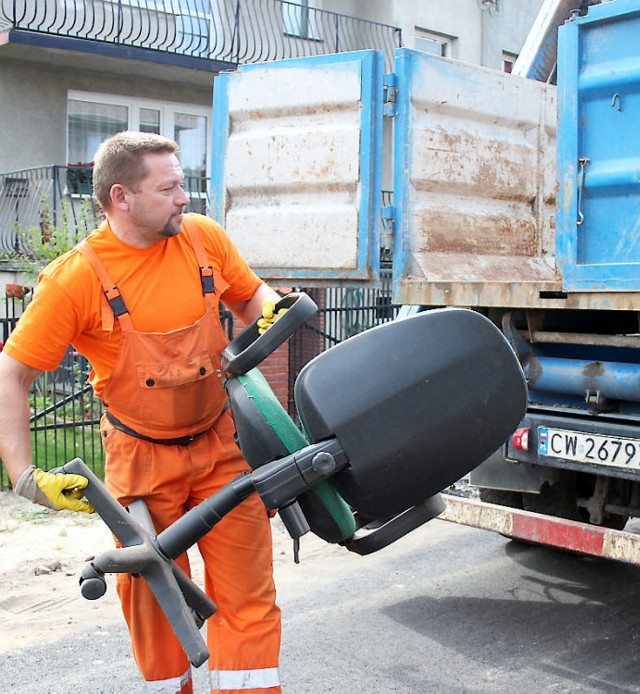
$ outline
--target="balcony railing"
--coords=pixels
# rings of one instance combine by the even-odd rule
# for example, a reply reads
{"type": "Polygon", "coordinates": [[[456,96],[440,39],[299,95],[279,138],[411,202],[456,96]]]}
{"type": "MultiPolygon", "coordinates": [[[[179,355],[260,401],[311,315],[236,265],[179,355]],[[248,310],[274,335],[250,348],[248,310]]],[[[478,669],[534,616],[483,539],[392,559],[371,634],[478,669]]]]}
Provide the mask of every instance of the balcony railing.
{"type": "Polygon", "coordinates": [[[401,30],[396,27],[301,5],[283,0],[0,0],[0,31],[18,30],[147,49],[180,55],[238,64],[270,61],[285,58],[341,52],[371,48],[384,50],[389,62],[395,48],[401,46],[401,30]]]}
{"type": "MultiPolygon", "coordinates": [[[[29,239],[39,231],[44,238],[55,229],[64,228],[68,234],[70,243],[74,243],[92,230],[100,220],[100,213],[96,203],[91,196],[91,167],[67,166],[54,165],[23,170],[0,175],[0,265],[10,266],[12,259],[25,254],[29,255],[29,239]]],[[[209,209],[207,193],[209,180],[203,177],[186,176],[183,186],[191,199],[189,210],[206,214],[209,209]]]]}

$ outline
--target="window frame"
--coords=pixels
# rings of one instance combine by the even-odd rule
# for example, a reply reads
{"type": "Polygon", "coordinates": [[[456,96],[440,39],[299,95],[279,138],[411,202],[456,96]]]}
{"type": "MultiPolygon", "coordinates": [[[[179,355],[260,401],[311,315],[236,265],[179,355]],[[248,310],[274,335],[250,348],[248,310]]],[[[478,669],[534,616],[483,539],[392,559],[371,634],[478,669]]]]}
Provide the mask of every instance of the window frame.
{"type": "Polygon", "coordinates": [[[501,68],[502,72],[509,74],[511,73],[519,55],[510,51],[503,50],[501,56],[501,68]]]}
{"type": "Polygon", "coordinates": [[[424,27],[414,26],[414,48],[419,51],[421,50],[418,45],[420,39],[431,41],[440,45],[442,49],[442,53],[438,53],[431,51],[421,51],[447,58],[455,58],[454,52],[454,48],[457,37],[439,32],[423,28],[424,27]]]}
{"type": "MultiPolygon", "coordinates": [[[[67,105],[69,100],[82,101],[113,106],[123,106],[127,108],[128,116],[128,129],[133,130],[140,130],[140,108],[147,108],[160,111],[160,134],[173,140],[175,136],[176,113],[182,113],[206,118],[205,135],[205,167],[204,176],[209,177],[211,137],[211,108],[180,102],[162,101],[140,97],[131,97],[104,93],[69,89],[67,93],[67,105]]],[[[69,114],[67,109],[67,138],[66,147],[67,161],[70,161],[68,130],[69,122],[69,114]]]]}
{"type": "Polygon", "coordinates": [[[282,5],[282,29],[284,36],[299,39],[310,41],[324,41],[322,26],[322,22],[318,22],[319,15],[315,10],[321,9],[307,0],[286,0],[282,5]]]}

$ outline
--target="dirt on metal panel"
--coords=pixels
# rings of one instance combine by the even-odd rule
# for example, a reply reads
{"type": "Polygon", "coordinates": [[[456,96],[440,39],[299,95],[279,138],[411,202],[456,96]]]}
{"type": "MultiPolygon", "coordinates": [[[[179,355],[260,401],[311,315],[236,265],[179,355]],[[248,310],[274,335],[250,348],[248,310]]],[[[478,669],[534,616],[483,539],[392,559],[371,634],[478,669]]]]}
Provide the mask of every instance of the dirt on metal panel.
{"type": "MultiPolygon", "coordinates": [[[[479,284],[484,283],[482,305],[506,305],[503,298],[519,283],[537,283],[554,292],[558,278],[555,266],[555,87],[528,80],[517,79],[491,70],[444,60],[423,60],[415,72],[411,103],[413,132],[408,167],[408,209],[404,232],[409,238],[400,285],[410,286],[415,303],[426,303],[433,284],[446,285],[448,296],[464,294],[464,305],[472,305],[479,284]],[[460,283],[467,287],[462,293],[460,283]]],[[[520,298],[527,298],[529,292],[518,291],[520,298]]]]}
{"type": "Polygon", "coordinates": [[[229,134],[226,156],[225,187],[226,229],[248,262],[257,269],[270,267],[291,268],[292,272],[338,268],[349,272],[358,266],[360,128],[361,110],[361,89],[359,73],[356,69],[331,68],[314,68],[313,79],[301,80],[297,70],[283,69],[247,71],[231,82],[229,98],[229,134]]]}
{"type": "Polygon", "coordinates": [[[636,311],[640,311],[640,294],[631,292],[576,292],[566,293],[562,291],[562,284],[559,280],[554,282],[516,281],[511,282],[489,281],[473,281],[468,278],[455,281],[425,281],[423,277],[414,273],[400,279],[393,296],[393,301],[400,304],[442,306],[487,307],[524,307],[544,309],[578,309],[636,311]]]}

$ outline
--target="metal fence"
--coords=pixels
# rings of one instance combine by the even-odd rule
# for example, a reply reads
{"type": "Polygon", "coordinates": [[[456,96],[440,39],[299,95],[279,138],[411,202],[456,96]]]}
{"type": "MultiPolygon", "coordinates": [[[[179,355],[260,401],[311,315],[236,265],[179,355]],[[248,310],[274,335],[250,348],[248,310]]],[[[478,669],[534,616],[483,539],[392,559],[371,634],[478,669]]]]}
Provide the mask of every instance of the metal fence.
{"type": "MultiPolygon", "coordinates": [[[[8,264],[33,250],[28,246],[39,237],[45,238],[56,230],[64,229],[69,236],[68,241],[71,246],[89,233],[100,220],[99,207],[91,196],[92,167],[88,166],[67,166],[53,165],[27,169],[0,174],[0,263],[8,264]]],[[[209,209],[207,190],[209,179],[205,177],[186,176],[183,186],[191,201],[189,210],[206,214],[209,209]]]]}
{"type": "Polygon", "coordinates": [[[390,63],[394,49],[401,46],[401,30],[396,27],[282,0],[129,0],[122,2],[107,0],[0,0],[0,31],[19,30],[133,47],[236,64],[268,61],[285,58],[332,53],[371,48],[384,50],[390,63]]]}
{"type": "Polygon", "coordinates": [[[311,359],[344,340],[365,330],[392,320],[397,316],[400,306],[392,303],[391,270],[383,270],[380,288],[310,288],[301,290],[309,294],[319,307],[318,312],[300,329],[289,340],[289,377],[288,410],[290,415],[297,420],[297,414],[294,398],[294,385],[298,375],[302,369],[311,359]]]}

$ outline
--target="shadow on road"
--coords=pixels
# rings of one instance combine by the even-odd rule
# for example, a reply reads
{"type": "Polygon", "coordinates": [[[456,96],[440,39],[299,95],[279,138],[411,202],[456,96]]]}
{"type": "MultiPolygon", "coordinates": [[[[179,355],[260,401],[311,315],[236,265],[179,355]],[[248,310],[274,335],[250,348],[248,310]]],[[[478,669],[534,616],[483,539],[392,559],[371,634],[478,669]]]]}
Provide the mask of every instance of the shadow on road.
{"type": "Polygon", "coordinates": [[[521,574],[505,582],[498,581],[488,590],[478,588],[478,594],[470,594],[468,580],[464,585],[468,594],[456,593],[456,586],[463,587],[456,579],[432,595],[424,595],[388,606],[385,611],[389,617],[420,634],[479,663],[491,661],[494,667],[510,670],[530,668],[561,676],[563,680],[575,683],[576,688],[587,686],[605,691],[636,691],[640,678],[640,567],[507,542],[503,553],[521,574]]]}

